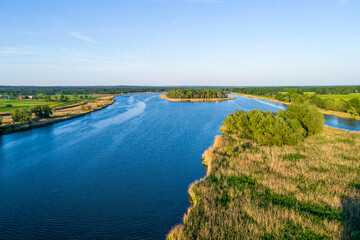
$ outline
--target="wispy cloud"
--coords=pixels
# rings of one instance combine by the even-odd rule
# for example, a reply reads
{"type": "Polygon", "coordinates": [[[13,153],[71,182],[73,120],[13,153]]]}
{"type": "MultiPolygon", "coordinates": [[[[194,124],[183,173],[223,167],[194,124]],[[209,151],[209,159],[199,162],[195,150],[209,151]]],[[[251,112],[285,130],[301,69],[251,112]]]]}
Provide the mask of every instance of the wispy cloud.
{"type": "Polygon", "coordinates": [[[98,42],[90,37],[87,36],[79,32],[69,31],[68,32],[69,34],[78,39],[89,43],[97,44],[98,42]]]}
{"type": "Polygon", "coordinates": [[[7,47],[3,47],[5,48],[0,48],[0,56],[17,56],[21,55],[34,56],[47,56],[49,55],[42,53],[44,52],[39,51],[35,51],[23,48],[7,47]]]}

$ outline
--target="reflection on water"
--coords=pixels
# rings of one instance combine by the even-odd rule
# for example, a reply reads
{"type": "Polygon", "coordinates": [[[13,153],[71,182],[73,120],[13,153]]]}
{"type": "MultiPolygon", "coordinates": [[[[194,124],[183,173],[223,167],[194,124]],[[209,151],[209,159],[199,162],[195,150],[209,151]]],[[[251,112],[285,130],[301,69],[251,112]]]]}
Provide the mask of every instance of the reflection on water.
{"type": "Polygon", "coordinates": [[[325,124],[331,127],[349,130],[356,131],[360,131],[360,121],[353,120],[349,119],[339,118],[335,116],[325,115],[324,114],[325,120],[325,124]]]}

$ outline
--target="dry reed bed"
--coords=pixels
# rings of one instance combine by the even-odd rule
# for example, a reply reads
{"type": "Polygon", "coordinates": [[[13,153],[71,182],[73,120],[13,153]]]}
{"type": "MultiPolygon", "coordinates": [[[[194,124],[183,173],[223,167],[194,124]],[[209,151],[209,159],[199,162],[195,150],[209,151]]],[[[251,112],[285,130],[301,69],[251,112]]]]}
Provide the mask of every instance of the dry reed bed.
{"type": "Polygon", "coordinates": [[[347,239],[356,238],[360,230],[360,133],[352,132],[325,127],[322,133],[308,138],[302,143],[292,146],[259,146],[255,143],[234,137],[224,136],[217,136],[213,146],[204,153],[204,162],[208,167],[207,177],[191,186],[189,190],[192,206],[184,217],[182,225],[175,226],[169,234],[167,239],[280,239],[285,238],[308,239],[347,239]]]}

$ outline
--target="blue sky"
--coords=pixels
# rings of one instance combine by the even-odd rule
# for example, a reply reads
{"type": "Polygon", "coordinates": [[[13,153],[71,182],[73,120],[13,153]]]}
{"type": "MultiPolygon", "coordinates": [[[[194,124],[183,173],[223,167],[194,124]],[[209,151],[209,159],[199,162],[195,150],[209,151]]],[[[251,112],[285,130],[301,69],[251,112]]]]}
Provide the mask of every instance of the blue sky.
{"type": "Polygon", "coordinates": [[[282,85],[360,85],[360,1],[355,0],[185,0],[5,0],[0,0],[0,85],[213,85],[247,86],[282,85]]]}

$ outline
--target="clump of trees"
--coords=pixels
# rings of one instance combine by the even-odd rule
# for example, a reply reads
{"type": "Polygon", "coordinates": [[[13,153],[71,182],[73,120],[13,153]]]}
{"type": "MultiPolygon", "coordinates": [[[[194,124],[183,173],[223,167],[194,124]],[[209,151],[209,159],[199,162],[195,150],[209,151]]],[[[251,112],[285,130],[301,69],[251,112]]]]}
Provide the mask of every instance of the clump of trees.
{"type": "Polygon", "coordinates": [[[10,112],[11,116],[12,116],[13,122],[31,122],[32,118],[32,112],[26,109],[15,109],[10,112]]]}
{"type": "Polygon", "coordinates": [[[36,117],[41,118],[49,118],[52,113],[53,113],[53,109],[48,105],[38,105],[31,108],[31,112],[34,113],[36,117]]]}
{"type": "Polygon", "coordinates": [[[221,89],[211,89],[213,88],[196,89],[176,88],[176,89],[171,90],[167,93],[167,97],[177,99],[184,99],[203,98],[226,98],[229,96],[221,89]]]}
{"type": "Polygon", "coordinates": [[[227,116],[220,131],[223,134],[231,135],[234,134],[246,139],[250,139],[262,145],[275,145],[296,144],[303,140],[307,136],[319,133],[322,129],[324,122],[324,116],[318,111],[316,107],[303,104],[294,104],[289,106],[286,111],[281,110],[276,113],[268,111],[264,112],[261,110],[252,110],[247,113],[243,111],[237,110],[233,113],[227,116]]]}

